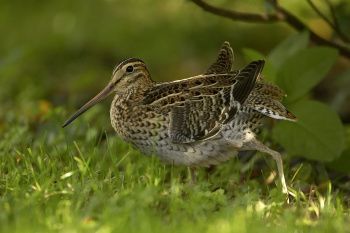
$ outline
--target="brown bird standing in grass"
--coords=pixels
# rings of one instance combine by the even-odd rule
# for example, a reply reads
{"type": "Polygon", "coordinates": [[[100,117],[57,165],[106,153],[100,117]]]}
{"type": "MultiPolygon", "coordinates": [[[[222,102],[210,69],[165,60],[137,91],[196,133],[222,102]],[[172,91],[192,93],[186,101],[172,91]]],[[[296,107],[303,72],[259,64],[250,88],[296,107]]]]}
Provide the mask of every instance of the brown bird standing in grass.
{"type": "Polygon", "coordinates": [[[115,94],[110,111],[110,115],[112,126],[121,138],[137,147],[141,152],[147,155],[156,154],[161,160],[175,164],[181,164],[191,167],[215,165],[223,162],[235,156],[238,151],[255,150],[271,155],[276,162],[279,176],[284,194],[288,192],[280,153],[269,148],[257,139],[255,132],[265,117],[293,121],[297,118],[280,103],[285,94],[278,87],[263,81],[261,74],[264,64],[263,60],[253,61],[241,70],[232,70],[233,52],[229,43],[225,42],[219,52],[218,58],[204,74],[176,81],[157,83],[152,80],[145,64],[142,60],[135,58],[128,59],[117,65],[107,86],[98,94],[84,105],[64,123],[63,128],[69,124],[87,110],[111,94],[115,94]]]}

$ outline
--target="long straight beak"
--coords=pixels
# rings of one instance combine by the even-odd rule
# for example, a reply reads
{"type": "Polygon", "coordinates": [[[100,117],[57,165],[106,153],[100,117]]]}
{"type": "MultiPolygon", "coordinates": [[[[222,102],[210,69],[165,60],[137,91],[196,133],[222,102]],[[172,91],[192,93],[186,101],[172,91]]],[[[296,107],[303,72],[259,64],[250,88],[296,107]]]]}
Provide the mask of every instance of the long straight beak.
{"type": "Polygon", "coordinates": [[[112,93],[113,89],[113,86],[110,82],[103,90],[90,100],[85,104],[77,111],[67,120],[65,122],[62,126],[63,128],[70,124],[72,122],[78,117],[92,107],[104,99],[112,93]]]}

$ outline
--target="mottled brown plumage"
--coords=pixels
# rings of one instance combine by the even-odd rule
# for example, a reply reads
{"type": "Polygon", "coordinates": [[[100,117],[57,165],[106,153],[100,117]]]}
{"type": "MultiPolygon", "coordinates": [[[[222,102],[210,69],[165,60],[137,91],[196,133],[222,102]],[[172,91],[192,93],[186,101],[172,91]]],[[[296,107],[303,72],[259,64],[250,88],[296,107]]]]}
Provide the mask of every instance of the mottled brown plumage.
{"type": "Polygon", "coordinates": [[[260,126],[262,118],[267,117],[288,120],[295,120],[295,117],[280,103],[285,94],[276,86],[263,82],[261,74],[264,64],[263,60],[253,61],[241,70],[232,70],[233,58],[233,53],[229,43],[225,42],[219,52],[217,60],[201,75],[171,82],[156,83],[152,80],[144,62],[134,58],[123,61],[114,69],[111,81],[100,93],[81,108],[64,124],[64,127],[89,108],[113,92],[115,93],[110,112],[111,122],[113,127],[119,136],[139,149],[146,155],[155,154],[168,163],[181,164],[189,166],[206,166],[220,163],[234,156],[238,151],[247,150],[256,150],[271,154],[276,161],[283,191],[288,192],[284,177],[281,157],[279,153],[268,148],[256,139],[255,130],[260,126]]]}

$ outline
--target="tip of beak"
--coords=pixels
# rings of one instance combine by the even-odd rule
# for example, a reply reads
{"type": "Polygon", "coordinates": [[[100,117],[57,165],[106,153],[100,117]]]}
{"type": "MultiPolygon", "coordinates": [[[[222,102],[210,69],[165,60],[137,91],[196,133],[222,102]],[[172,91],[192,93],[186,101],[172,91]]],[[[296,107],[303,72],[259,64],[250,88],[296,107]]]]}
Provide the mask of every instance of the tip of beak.
{"type": "Polygon", "coordinates": [[[74,114],[67,120],[66,120],[62,126],[62,128],[64,128],[74,121],[76,118],[84,112],[87,110],[85,109],[82,111],[80,110],[74,114]]]}
{"type": "Polygon", "coordinates": [[[77,111],[67,120],[66,120],[62,126],[62,128],[64,128],[70,124],[72,122],[78,117],[89,109],[96,104],[107,97],[113,90],[113,85],[109,84],[98,94],[85,104],[77,111]]]}
{"type": "Polygon", "coordinates": [[[64,128],[70,124],[70,121],[66,121],[65,123],[64,121],[64,125],[63,123],[61,127],[64,128]]]}

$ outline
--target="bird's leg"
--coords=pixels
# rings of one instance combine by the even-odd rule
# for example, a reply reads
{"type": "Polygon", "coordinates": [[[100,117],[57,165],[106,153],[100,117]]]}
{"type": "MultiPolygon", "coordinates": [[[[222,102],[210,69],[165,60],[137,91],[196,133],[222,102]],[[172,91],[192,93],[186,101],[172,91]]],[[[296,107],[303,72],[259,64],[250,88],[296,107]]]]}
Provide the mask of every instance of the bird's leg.
{"type": "Polygon", "coordinates": [[[194,167],[188,167],[189,181],[190,185],[195,185],[197,182],[196,168],[194,167]]]}
{"type": "Polygon", "coordinates": [[[256,139],[252,139],[251,141],[245,142],[240,150],[256,150],[271,155],[276,162],[277,166],[277,168],[281,184],[282,184],[282,192],[288,194],[288,191],[286,183],[284,174],[283,165],[282,159],[280,153],[271,149],[265,145],[261,142],[256,139]]]}

